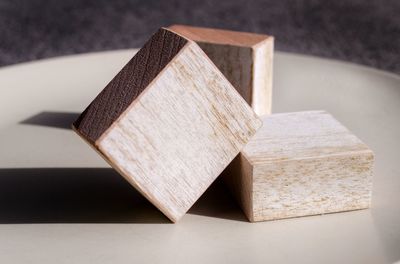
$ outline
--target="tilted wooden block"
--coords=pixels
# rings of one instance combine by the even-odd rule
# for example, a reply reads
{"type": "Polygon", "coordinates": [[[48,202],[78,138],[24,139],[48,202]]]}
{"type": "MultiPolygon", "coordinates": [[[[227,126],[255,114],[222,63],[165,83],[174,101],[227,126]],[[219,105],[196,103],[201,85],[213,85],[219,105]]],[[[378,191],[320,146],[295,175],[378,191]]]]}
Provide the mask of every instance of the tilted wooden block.
{"type": "Polygon", "coordinates": [[[92,102],[73,125],[74,130],[99,152],[123,176],[169,218],[174,222],[180,219],[213,181],[234,158],[262,124],[250,107],[197,45],[197,44],[165,29],[160,29],[128,63],[92,102]]]}
{"type": "Polygon", "coordinates": [[[241,153],[227,169],[225,176],[226,180],[250,221],[260,221],[361,209],[370,207],[372,180],[373,152],[363,143],[330,115],[322,111],[303,112],[278,114],[263,117],[264,125],[249,142],[241,153]]]}
{"type": "Polygon", "coordinates": [[[273,48],[274,40],[272,36],[250,33],[187,26],[181,25],[171,25],[169,29],[196,42],[239,92],[252,107],[258,115],[271,114],[272,85],[273,48]]]}

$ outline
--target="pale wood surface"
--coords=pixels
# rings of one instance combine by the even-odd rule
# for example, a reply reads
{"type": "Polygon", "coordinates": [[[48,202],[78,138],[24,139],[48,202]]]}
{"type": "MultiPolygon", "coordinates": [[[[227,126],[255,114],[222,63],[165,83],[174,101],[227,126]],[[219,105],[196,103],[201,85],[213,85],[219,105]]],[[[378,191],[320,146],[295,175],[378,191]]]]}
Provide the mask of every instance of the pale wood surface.
{"type": "Polygon", "coordinates": [[[259,34],[206,28],[186,26],[182,25],[171,25],[169,29],[198,43],[199,45],[243,97],[252,107],[258,115],[271,114],[272,94],[273,47],[274,41],[272,36],[259,34]]]}
{"type": "Polygon", "coordinates": [[[178,221],[239,152],[261,125],[261,122],[249,106],[198,46],[190,40],[183,48],[106,131],[98,138],[94,144],[108,162],[172,221],[178,221]]]}
{"type": "Polygon", "coordinates": [[[248,219],[253,219],[253,205],[252,201],[253,193],[253,167],[247,160],[244,156],[239,154],[231,163],[222,174],[221,176],[233,195],[234,195],[237,201],[241,206],[243,211],[246,215],[248,219]]]}
{"type": "Polygon", "coordinates": [[[270,114],[272,107],[273,77],[273,63],[274,41],[273,37],[270,37],[264,41],[259,43],[252,47],[253,54],[252,55],[252,64],[253,62],[251,77],[252,78],[250,88],[252,94],[251,101],[251,105],[255,112],[260,115],[270,114]]]}
{"type": "Polygon", "coordinates": [[[327,213],[367,208],[370,204],[372,181],[373,153],[368,147],[329,114],[323,111],[310,111],[304,112],[277,114],[263,117],[263,126],[246,146],[240,154],[241,169],[233,173],[231,178],[227,177],[230,185],[245,181],[241,178],[251,179],[251,184],[242,185],[242,189],[233,189],[241,204],[246,214],[251,221],[258,221],[327,213]],[[250,192],[251,194],[250,204],[241,197],[250,192]]]}

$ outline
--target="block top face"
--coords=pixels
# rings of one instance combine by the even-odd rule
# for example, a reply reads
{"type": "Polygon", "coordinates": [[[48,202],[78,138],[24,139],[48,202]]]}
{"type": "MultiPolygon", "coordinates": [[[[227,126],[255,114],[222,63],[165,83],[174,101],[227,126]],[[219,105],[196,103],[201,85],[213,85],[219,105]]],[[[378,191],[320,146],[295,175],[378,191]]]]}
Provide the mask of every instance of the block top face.
{"type": "Polygon", "coordinates": [[[367,146],[330,115],[324,111],[307,111],[300,112],[277,114],[262,117],[263,122],[263,126],[249,142],[241,153],[252,163],[266,163],[275,161],[310,158],[314,158],[332,155],[340,155],[366,151],[367,152],[372,152],[367,146]]]}
{"type": "Polygon", "coordinates": [[[248,47],[252,47],[268,39],[272,39],[272,37],[267,35],[261,34],[242,32],[233,31],[217,29],[208,28],[196,27],[181,25],[171,25],[169,29],[183,36],[196,42],[207,42],[217,44],[230,45],[248,47]]]}
{"type": "Polygon", "coordinates": [[[159,29],[149,40],[110,82],[86,109],[73,125],[89,142],[93,143],[107,130],[128,107],[179,52],[188,42],[188,40],[165,29],[159,29]]]}

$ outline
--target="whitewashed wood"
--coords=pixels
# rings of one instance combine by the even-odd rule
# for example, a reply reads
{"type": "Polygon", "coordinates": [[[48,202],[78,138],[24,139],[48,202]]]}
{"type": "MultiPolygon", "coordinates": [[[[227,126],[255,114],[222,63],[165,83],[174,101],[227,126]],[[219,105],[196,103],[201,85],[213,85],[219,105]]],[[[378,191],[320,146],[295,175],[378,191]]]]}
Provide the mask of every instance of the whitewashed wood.
{"type": "Polygon", "coordinates": [[[173,31],[197,42],[203,50],[239,92],[242,96],[252,107],[258,115],[271,114],[272,96],[272,83],[273,55],[274,37],[266,35],[242,32],[178,25],[168,27],[173,31]]]}
{"type": "Polygon", "coordinates": [[[95,145],[108,161],[115,168],[134,186],[168,217],[174,222],[178,221],[239,152],[261,125],[257,116],[203,52],[194,42],[189,42],[146,89],[96,142],[95,145]]]}
{"type": "Polygon", "coordinates": [[[373,152],[362,142],[329,114],[323,111],[295,112],[294,113],[276,114],[263,117],[263,128],[259,130],[246,146],[230,167],[226,179],[250,221],[260,221],[361,209],[370,207],[371,198],[373,158],[373,152]]]}
{"type": "Polygon", "coordinates": [[[273,59],[274,41],[273,37],[269,37],[264,41],[260,42],[252,47],[253,54],[252,55],[253,62],[252,73],[252,82],[251,86],[252,96],[252,102],[251,104],[254,110],[257,114],[262,115],[271,114],[272,102],[272,94],[273,86],[272,88],[273,72],[273,59]]]}

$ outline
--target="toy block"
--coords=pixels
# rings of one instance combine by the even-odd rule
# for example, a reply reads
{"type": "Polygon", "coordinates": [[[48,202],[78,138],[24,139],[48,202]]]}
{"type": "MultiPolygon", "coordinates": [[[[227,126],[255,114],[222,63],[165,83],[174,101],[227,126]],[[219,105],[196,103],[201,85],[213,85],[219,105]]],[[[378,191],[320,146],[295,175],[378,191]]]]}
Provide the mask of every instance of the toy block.
{"type": "Polygon", "coordinates": [[[216,29],[186,26],[182,25],[171,25],[169,29],[196,42],[203,50],[243,97],[252,107],[258,115],[271,114],[272,82],[273,50],[274,38],[268,35],[240,32],[216,29]]]}
{"type": "Polygon", "coordinates": [[[362,142],[329,114],[323,111],[302,112],[277,114],[262,117],[264,125],[249,142],[224,173],[224,178],[250,221],[262,221],[361,209],[370,207],[372,183],[373,152],[362,142]]]}
{"type": "Polygon", "coordinates": [[[239,152],[262,124],[260,119],[198,46],[197,44],[166,29],[159,29],[150,39],[98,95],[74,123],[73,128],[83,139],[102,155],[104,159],[141,193],[170,219],[174,222],[178,221],[239,152]]]}

